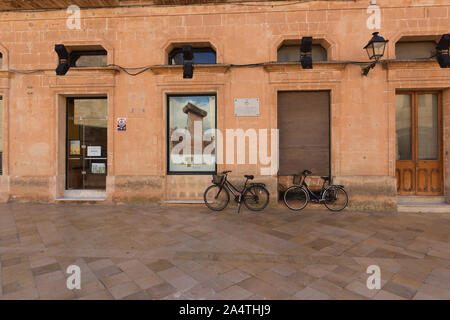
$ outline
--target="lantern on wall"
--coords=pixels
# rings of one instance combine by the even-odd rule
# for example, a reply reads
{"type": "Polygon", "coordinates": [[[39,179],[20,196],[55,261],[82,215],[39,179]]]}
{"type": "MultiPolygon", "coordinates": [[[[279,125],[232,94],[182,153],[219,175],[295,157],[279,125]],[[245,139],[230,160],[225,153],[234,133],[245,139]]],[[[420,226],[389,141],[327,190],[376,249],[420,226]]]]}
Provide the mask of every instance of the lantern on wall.
{"type": "Polygon", "coordinates": [[[372,38],[369,42],[364,48],[366,50],[370,60],[379,60],[384,54],[386,45],[388,41],[389,40],[385,40],[382,36],[379,36],[379,32],[374,32],[372,38]]]}
{"type": "Polygon", "coordinates": [[[388,40],[385,40],[381,35],[380,37],[379,32],[374,32],[371,39],[368,43],[364,48],[367,52],[368,56],[370,60],[374,60],[372,63],[362,69],[362,73],[363,75],[367,75],[369,73],[370,69],[374,68],[375,66],[378,62],[384,55],[385,50],[388,40]]]}

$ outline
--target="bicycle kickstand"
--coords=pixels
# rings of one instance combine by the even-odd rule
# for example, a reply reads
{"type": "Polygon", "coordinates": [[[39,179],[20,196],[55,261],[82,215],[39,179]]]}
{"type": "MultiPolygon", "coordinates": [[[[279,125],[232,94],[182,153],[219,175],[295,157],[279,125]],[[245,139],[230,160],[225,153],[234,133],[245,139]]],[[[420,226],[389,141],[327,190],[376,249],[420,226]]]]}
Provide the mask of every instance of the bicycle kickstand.
{"type": "Polygon", "coordinates": [[[240,209],[242,204],[241,197],[242,196],[239,196],[238,209],[238,215],[240,213],[240,209]]]}

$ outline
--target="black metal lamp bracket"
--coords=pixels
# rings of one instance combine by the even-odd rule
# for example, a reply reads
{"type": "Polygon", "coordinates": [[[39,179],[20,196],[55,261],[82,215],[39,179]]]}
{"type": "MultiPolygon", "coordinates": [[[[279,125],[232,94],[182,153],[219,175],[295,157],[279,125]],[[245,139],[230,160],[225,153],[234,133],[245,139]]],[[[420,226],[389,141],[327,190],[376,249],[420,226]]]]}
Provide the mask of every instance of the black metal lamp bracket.
{"type": "Polygon", "coordinates": [[[374,68],[379,61],[380,60],[376,60],[366,66],[365,67],[361,67],[362,71],[362,75],[367,76],[370,70],[374,68]]]}

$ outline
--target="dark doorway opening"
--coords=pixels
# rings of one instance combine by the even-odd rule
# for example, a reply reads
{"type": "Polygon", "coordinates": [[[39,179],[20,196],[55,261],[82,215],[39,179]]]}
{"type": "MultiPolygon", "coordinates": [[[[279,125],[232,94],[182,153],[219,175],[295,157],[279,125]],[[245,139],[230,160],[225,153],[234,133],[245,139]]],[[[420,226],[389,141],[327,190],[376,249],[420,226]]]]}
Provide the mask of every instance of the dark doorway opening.
{"type": "Polygon", "coordinates": [[[107,97],[79,97],[81,98],[67,98],[66,127],[66,190],[81,189],[106,189],[107,161],[107,97]]]}

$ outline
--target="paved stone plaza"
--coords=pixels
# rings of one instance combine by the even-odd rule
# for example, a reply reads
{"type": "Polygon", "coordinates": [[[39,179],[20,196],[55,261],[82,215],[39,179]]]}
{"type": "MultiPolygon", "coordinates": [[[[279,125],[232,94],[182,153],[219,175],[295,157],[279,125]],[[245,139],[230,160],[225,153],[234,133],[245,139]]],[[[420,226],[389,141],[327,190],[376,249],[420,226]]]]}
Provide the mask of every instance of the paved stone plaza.
{"type": "Polygon", "coordinates": [[[0,299],[7,299],[444,299],[450,299],[450,214],[368,213],[343,212],[335,215],[327,211],[308,210],[296,215],[286,209],[267,209],[263,212],[255,214],[244,209],[239,216],[233,208],[216,214],[203,207],[162,207],[107,205],[85,205],[3,204],[0,209],[0,299]],[[71,291],[66,288],[66,269],[73,263],[81,268],[81,289],[71,291]],[[375,264],[381,266],[382,290],[368,290],[366,267],[375,264]]]}

